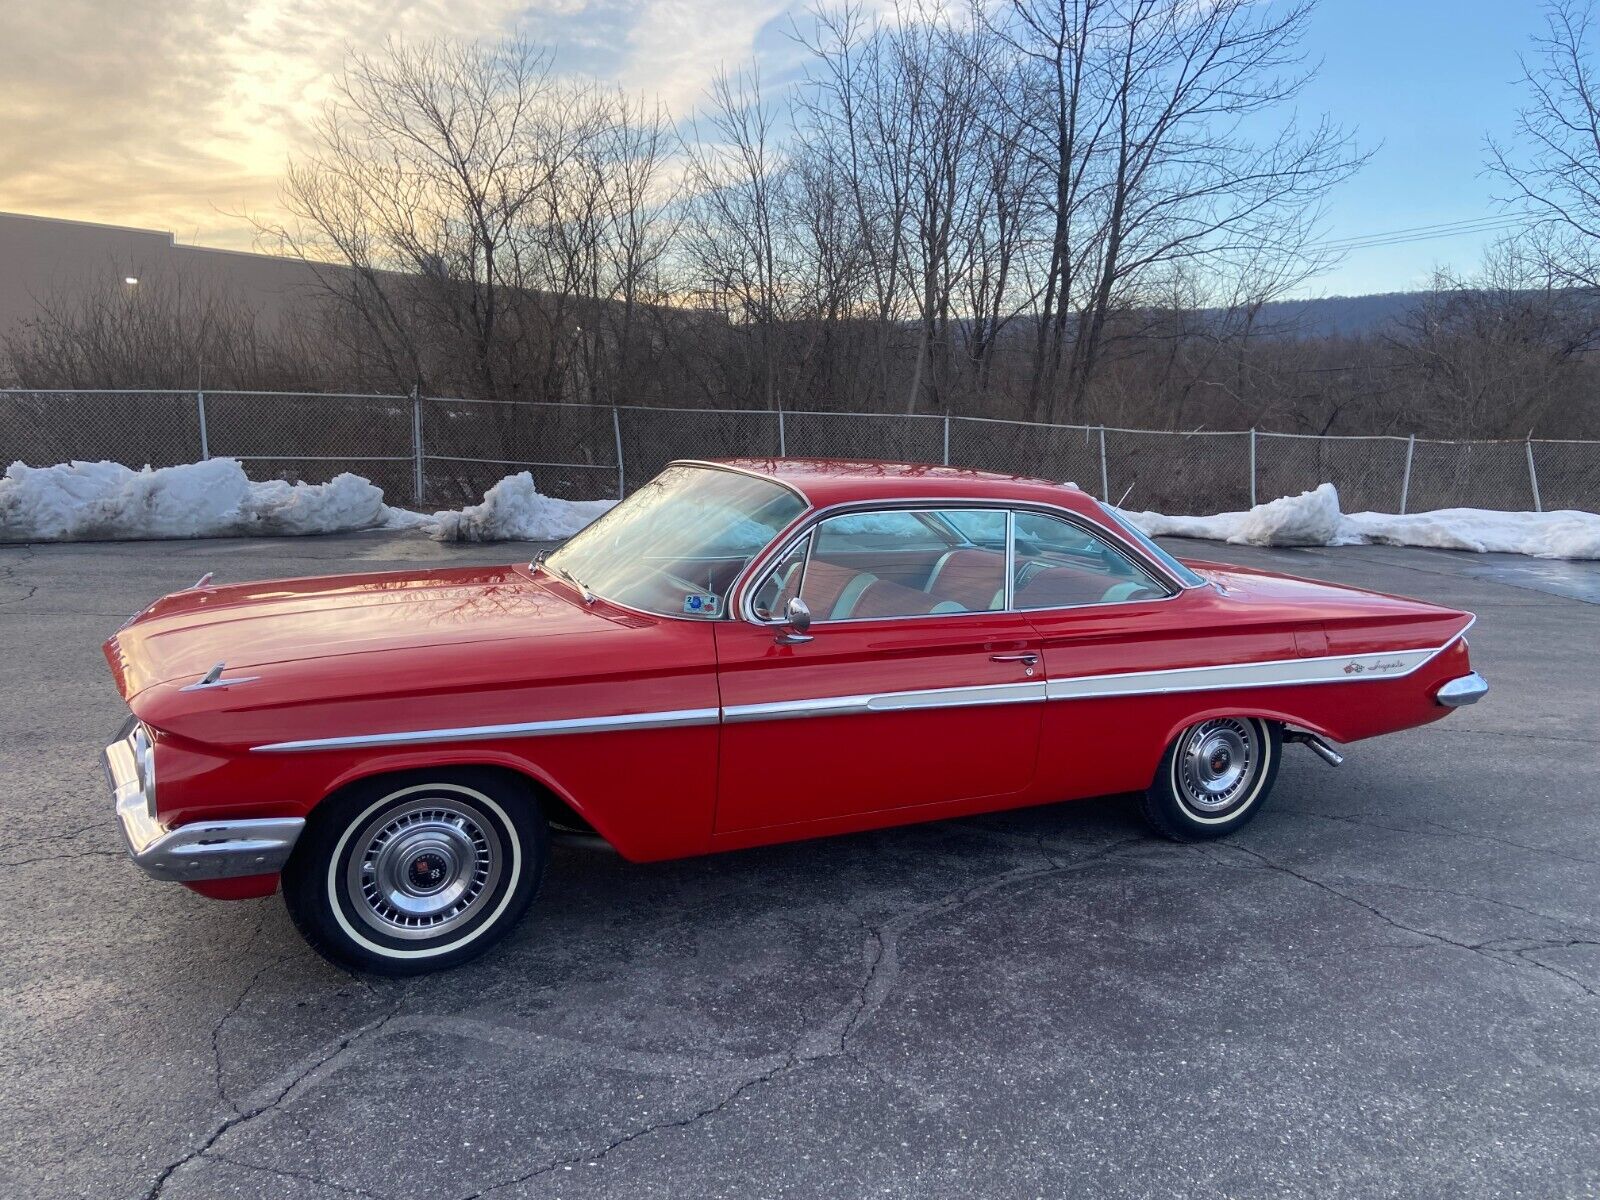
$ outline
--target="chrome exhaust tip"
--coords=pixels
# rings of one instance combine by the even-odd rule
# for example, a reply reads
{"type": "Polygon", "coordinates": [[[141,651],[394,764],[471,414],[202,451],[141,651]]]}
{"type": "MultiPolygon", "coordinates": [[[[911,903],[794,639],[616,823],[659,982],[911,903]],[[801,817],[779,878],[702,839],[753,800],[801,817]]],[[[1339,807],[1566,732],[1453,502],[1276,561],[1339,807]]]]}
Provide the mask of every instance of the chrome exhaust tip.
{"type": "Polygon", "coordinates": [[[1341,766],[1345,758],[1322,738],[1308,731],[1292,730],[1285,733],[1285,741],[1303,743],[1319,757],[1332,767],[1341,766]]]}

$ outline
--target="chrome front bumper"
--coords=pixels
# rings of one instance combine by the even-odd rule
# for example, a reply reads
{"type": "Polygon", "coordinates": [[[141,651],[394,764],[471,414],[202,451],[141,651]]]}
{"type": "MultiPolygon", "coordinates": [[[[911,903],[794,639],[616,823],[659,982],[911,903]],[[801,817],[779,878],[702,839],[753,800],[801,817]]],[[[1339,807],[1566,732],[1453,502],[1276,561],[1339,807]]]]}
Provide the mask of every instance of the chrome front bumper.
{"type": "Polygon", "coordinates": [[[276,873],[283,868],[304,825],[302,817],[196,822],[168,830],[155,816],[153,780],[148,787],[146,777],[151,757],[145,752],[142,731],[131,722],[126,734],[105,748],[103,759],[122,833],[132,860],[150,876],[165,881],[197,881],[276,873]]]}
{"type": "Polygon", "coordinates": [[[1486,694],[1488,687],[1487,681],[1475,671],[1467,675],[1451,680],[1440,686],[1436,694],[1436,700],[1440,705],[1453,708],[1473,704],[1486,694]]]}

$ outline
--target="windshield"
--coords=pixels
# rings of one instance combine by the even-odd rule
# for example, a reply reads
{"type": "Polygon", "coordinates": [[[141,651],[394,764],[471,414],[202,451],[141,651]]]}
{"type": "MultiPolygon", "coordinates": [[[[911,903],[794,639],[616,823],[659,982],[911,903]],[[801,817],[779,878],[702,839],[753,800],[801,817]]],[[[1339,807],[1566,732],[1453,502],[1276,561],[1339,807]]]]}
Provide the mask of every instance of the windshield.
{"type": "Polygon", "coordinates": [[[544,565],[595,595],[635,609],[670,616],[718,617],[726,613],[728,592],[743,567],[806,507],[797,494],[771,480],[710,467],[672,466],[548,556],[544,565]]]}
{"type": "Polygon", "coordinates": [[[1104,503],[1101,508],[1122,529],[1152,556],[1164,565],[1175,578],[1185,587],[1203,586],[1206,581],[1158,545],[1146,534],[1136,526],[1118,508],[1104,503]]]}

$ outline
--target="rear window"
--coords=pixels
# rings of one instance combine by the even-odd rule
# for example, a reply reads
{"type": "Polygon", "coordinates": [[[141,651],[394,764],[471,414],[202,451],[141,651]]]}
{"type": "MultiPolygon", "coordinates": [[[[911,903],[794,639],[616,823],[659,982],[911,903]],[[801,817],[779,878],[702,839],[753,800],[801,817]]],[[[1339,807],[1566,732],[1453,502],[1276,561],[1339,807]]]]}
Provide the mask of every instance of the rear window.
{"type": "Polygon", "coordinates": [[[1161,564],[1185,587],[1203,586],[1206,581],[1162,548],[1157,543],[1125,517],[1119,509],[1104,503],[1101,508],[1114,523],[1161,564]]]}

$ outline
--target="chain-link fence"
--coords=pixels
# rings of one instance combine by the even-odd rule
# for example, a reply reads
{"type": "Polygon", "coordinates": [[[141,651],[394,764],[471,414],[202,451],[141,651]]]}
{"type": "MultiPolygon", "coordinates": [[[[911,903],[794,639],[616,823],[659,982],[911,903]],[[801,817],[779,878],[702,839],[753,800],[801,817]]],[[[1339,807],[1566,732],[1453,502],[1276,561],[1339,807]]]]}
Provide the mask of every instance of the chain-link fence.
{"type": "Polygon", "coordinates": [[[940,463],[1075,482],[1095,495],[1129,507],[1185,514],[1235,510],[1332,481],[1346,511],[1414,512],[1447,507],[1542,511],[1561,508],[1600,510],[1600,441],[1443,441],[1401,437],[1333,437],[1244,432],[1175,432],[1041,424],[979,417],[646,407],[488,401],[413,395],[345,395],[238,392],[0,390],[0,460],[37,464],[108,459],[132,465],[169,466],[211,457],[239,458],[252,478],[323,482],[346,470],[370,478],[396,504],[427,508],[470,504],[504,474],[527,470],[545,494],[578,500],[623,496],[673,459],[754,456],[824,457],[940,463]]]}

